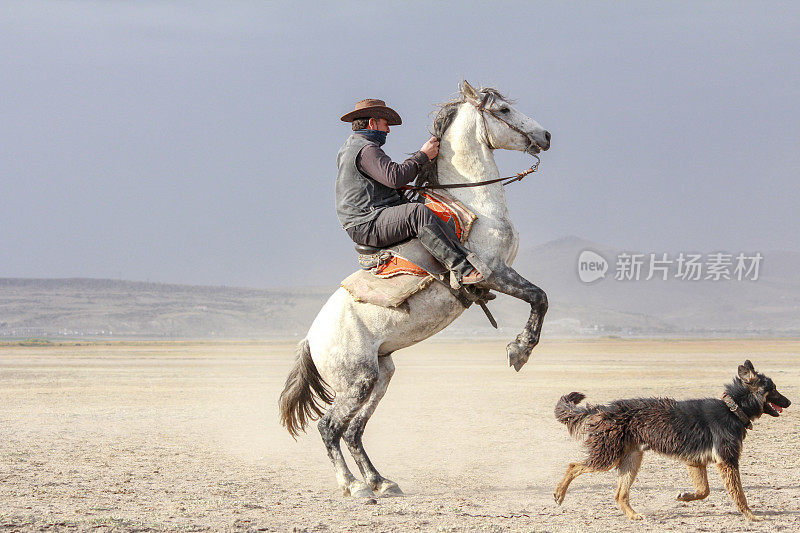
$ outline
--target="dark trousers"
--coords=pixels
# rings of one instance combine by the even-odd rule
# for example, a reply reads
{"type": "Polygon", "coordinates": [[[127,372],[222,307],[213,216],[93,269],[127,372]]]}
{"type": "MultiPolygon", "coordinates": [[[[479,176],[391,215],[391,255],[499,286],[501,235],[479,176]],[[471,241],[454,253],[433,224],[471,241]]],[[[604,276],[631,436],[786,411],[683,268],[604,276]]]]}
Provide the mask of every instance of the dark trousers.
{"type": "Polygon", "coordinates": [[[373,221],[346,229],[346,231],[353,241],[359,244],[377,247],[386,247],[419,235],[420,230],[424,227],[433,224],[440,225],[450,237],[457,240],[455,231],[421,203],[414,202],[395,206],[382,208],[379,214],[373,221]]]}
{"type": "Polygon", "coordinates": [[[432,255],[449,269],[463,275],[473,269],[466,259],[467,250],[460,244],[453,226],[444,222],[422,203],[413,202],[396,206],[382,208],[379,214],[373,221],[346,229],[348,234],[356,243],[375,247],[387,247],[413,237],[419,237],[421,242],[432,255]]]}

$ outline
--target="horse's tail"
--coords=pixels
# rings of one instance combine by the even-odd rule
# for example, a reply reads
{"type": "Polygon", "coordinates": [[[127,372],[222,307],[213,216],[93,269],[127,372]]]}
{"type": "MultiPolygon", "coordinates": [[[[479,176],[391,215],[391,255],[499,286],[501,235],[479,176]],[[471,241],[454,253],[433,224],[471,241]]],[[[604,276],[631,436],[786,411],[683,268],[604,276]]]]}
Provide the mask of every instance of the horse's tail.
{"type": "Polygon", "coordinates": [[[582,432],[585,419],[596,410],[591,407],[579,407],[578,404],[585,398],[584,394],[577,392],[572,392],[561,397],[555,407],[555,416],[558,421],[566,425],[571,436],[579,438],[582,432]]]}
{"type": "Polygon", "coordinates": [[[279,403],[281,423],[295,439],[300,431],[304,431],[308,421],[318,419],[324,413],[324,406],[332,403],[334,396],[327,384],[318,372],[310,353],[309,342],[305,339],[297,345],[295,364],[287,377],[284,388],[280,396],[279,403]]]}

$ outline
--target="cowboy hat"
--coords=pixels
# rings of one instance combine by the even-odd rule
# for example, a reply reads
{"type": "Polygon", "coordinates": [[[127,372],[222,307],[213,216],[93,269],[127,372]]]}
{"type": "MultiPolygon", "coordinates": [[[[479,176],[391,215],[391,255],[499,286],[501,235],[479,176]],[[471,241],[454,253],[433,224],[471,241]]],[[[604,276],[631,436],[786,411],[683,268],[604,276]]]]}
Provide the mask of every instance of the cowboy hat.
{"type": "Polygon", "coordinates": [[[354,110],[342,116],[341,121],[348,122],[361,118],[385,118],[390,126],[401,125],[402,121],[400,115],[392,109],[386,106],[385,101],[378,99],[367,99],[357,102],[354,110]]]}

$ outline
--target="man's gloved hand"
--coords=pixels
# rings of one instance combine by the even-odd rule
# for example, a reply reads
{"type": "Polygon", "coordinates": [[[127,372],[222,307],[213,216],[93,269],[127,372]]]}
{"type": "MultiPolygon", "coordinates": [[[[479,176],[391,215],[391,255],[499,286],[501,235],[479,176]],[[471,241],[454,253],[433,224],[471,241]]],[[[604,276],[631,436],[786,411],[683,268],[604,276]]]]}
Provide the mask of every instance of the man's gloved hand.
{"type": "Polygon", "coordinates": [[[421,147],[420,151],[424,152],[431,161],[438,155],[439,149],[439,141],[434,135],[421,147]]]}

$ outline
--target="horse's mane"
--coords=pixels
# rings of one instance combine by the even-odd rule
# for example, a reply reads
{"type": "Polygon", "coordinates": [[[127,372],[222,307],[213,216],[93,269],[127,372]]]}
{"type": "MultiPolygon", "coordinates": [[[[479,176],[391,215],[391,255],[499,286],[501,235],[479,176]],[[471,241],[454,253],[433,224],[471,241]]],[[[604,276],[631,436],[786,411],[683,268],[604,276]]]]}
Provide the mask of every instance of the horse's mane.
{"type": "MultiPolygon", "coordinates": [[[[439,105],[432,123],[431,134],[440,139],[453,122],[458,112],[458,107],[467,100],[463,96],[459,96],[459,98],[448,101],[439,105]]],[[[415,185],[420,186],[427,183],[432,184],[438,184],[437,157],[426,165],[416,178],[415,185]]],[[[501,99],[505,101],[509,101],[506,97],[501,94],[497,89],[489,87],[487,88],[482,88],[478,91],[484,94],[490,94],[492,99],[501,99]]]]}

